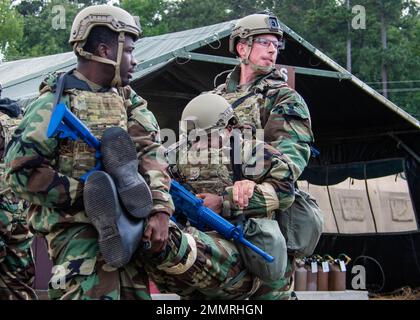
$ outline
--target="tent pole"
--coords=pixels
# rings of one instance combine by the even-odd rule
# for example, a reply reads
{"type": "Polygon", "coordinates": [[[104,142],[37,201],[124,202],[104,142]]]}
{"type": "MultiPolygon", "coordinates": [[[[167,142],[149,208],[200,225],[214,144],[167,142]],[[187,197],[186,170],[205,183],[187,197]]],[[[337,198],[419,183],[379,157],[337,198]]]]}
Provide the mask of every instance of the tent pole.
{"type": "Polygon", "coordinates": [[[420,158],[416,153],[415,151],[414,151],[405,144],[404,145],[403,141],[396,136],[392,132],[387,134],[397,142],[397,146],[398,148],[401,147],[407,152],[419,163],[420,163],[420,158]]]}

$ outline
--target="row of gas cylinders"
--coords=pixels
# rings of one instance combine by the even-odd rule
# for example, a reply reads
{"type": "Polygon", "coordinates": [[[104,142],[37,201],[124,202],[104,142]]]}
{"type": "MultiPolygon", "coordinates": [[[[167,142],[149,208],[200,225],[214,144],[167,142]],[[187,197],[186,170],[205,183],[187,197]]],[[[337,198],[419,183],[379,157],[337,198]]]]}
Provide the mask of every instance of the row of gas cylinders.
{"type": "Polygon", "coordinates": [[[335,259],[329,255],[322,256],[316,255],[302,259],[296,259],[295,282],[294,291],[346,291],[346,266],[351,260],[346,254],[341,254],[335,259]]]}

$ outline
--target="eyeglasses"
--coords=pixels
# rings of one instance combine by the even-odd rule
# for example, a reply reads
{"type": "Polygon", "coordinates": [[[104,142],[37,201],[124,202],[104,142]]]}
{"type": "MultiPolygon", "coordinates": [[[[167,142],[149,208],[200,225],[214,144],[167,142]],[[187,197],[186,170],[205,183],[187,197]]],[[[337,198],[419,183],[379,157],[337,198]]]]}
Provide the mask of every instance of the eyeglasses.
{"type": "Polygon", "coordinates": [[[264,47],[268,47],[267,48],[271,45],[269,44],[273,44],[273,45],[275,49],[279,49],[281,48],[283,43],[276,40],[271,40],[264,38],[255,38],[254,41],[255,42],[259,44],[264,47]]]}

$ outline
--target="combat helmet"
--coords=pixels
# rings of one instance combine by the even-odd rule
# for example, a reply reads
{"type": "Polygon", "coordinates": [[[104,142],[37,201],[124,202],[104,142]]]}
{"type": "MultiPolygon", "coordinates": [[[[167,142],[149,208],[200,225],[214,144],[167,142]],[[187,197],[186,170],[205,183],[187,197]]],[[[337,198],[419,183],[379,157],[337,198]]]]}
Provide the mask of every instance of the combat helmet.
{"type": "Polygon", "coordinates": [[[221,96],[211,93],[205,93],[194,98],[187,104],[182,113],[181,119],[181,123],[188,127],[183,127],[188,131],[195,129],[207,130],[215,128],[223,128],[229,125],[234,125],[238,124],[238,120],[231,105],[221,96]]]}
{"type": "Polygon", "coordinates": [[[271,34],[276,36],[280,42],[280,43],[284,45],[283,35],[283,31],[280,25],[280,23],[277,17],[270,13],[259,13],[246,16],[238,20],[233,29],[229,41],[229,50],[232,54],[237,55],[236,46],[237,42],[242,39],[246,40],[247,44],[249,48],[247,56],[241,62],[245,64],[251,64],[256,71],[267,72],[271,71],[273,67],[268,67],[256,66],[249,62],[249,58],[255,35],[266,34],[271,34]]]}
{"type": "Polygon", "coordinates": [[[142,31],[138,17],[134,17],[126,11],[120,8],[109,5],[94,5],[82,9],[76,16],[73,22],[70,35],[69,42],[72,46],[75,54],[84,58],[107,64],[112,64],[115,68],[115,75],[111,85],[116,87],[121,86],[120,69],[121,60],[125,38],[125,34],[127,33],[133,36],[136,40],[142,35],[142,31]],[[83,48],[92,29],[94,26],[104,26],[109,28],[119,34],[118,41],[118,48],[117,61],[115,61],[97,56],[92,53],[84,51],[83,48]]]}
{"type": "Polygon", "coordinates": [[[245,17],[237,21],[234,27],[229,40],[229,50],[232,54],[236,54],[236,44],[239,39],[246,39],[252,43],[253,37],[260,34],[272,34],[276,36],[280,41],[283,37],[283,30],[281,29],[279,21],[277,17],[271,14],[253,14],[245,17]]]}

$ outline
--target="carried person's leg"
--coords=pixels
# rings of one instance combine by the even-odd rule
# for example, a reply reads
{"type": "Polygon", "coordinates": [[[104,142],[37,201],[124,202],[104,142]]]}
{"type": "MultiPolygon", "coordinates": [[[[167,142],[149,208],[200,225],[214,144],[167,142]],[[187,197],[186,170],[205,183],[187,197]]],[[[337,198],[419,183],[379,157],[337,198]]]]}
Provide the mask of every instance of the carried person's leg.
{"type": "Polygon", "coordinates": [[[145,267],[149,275],[161,291],[175,293],[186,299],[244,299],[257,290],[260,282],[247,271],[241,259],[235,244],[225,239],[216,232],[202,232],[193,227],[189,227],[181,231],[172,221],[169,227],[169,239],[166,251],[158,255],[149,255],[145,252],[146,260],[145,267]]]}
{"type": "Polygon", "coordinates": [[[146,218],[149,214],[153,206],[153,201],[151,192],[147,183],[138,171],[139,162],[135,145],[127,131],[119,127],[111,127],[103,133],[101,141],[101,149],[104,167],[106,172],[111,176],[114,182],[123,206],[129,214],[136,218],[146,218]]]}
{"type": "Polygon", "coordinates": [[[259,289],[248,299],[252,300],[292,300],[293,284],[293,277],[292,277],[294,270],[294,258],[288,255],[286,271],[283,277],[279,280],[267,283],[263,283],[259,289]]]}
{"type": "Polygon", "coordinates": [[[144,219],[139,219],[131,216],[121,207],[116,187],[110,175],[102,171],[96,171],[89,175],[86,181],[84,189],[84,204],[86,213],[98,233],[99,248],[106,262],[112,266],[117,268],[128,264],[133,254],[136,250],[142,237],[144,229],[144,219]]]}
{"type": "Polygon", "coordinates": [[[149,215],[153,204],[151,192],[146,182],[138,172],[139,163],[135,146],[129,134],[123,129],[119,127],[112,127],[104,131],[101,142],[102,159],[105,171],[97,171],[90,174],[86,180],[83,197],[86,214],[98,232],[100,250],[108,264],[114,267],[121,267],[127,265],[140,243],[144,229],[144,219],[149,215]]]}

